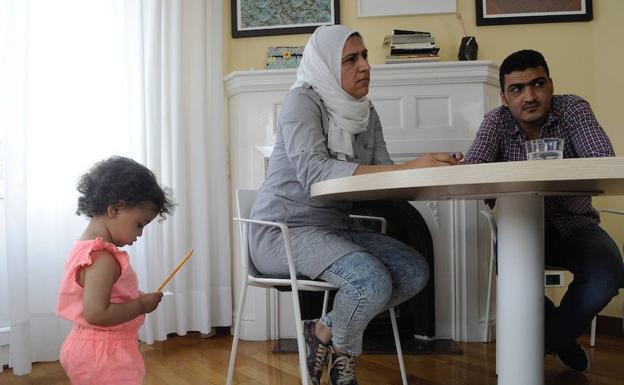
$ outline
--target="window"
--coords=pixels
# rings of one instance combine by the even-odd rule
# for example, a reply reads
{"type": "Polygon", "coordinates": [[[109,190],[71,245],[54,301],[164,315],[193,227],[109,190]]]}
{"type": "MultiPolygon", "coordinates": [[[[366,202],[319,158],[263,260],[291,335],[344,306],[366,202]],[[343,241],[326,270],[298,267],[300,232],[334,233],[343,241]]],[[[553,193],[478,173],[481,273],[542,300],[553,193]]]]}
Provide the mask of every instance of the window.
{"type": "MultiPolygon", "coordinates": [[[[7,275],[6,256],[6,238],[5,219],[4,180],[4,143],[2,139],[2,127],[0,127],[0,346],[7,340],[9,323],[8,300],[8,290],[7,283],[8,279],[7,275]]],[[[1,354],[1,346],[0,349],[0,365],[3,364],[1,354]]]]}
{"type": "Polygon", "coordinates": [[[5,210],[4,193],[5,195],[4,180],[5,175],[4,168],[4,133],[6,120],[5,101],[7,90],[6,84],[8,73],[6,69],[5,47],[7,39],[4,38],[8,19],[6,15],[6,8],[4,3],[0,4],[0,36],[4,36],[0,41],[0,365],[5,364],[3,360],[3,350],[2,345],[8,343],[8,330],[9,322],[8,299],[7,267],[6,262],[6,249],[5,210]]]}
{"type": "Polygon", "coordinates": [[[5,217],[4,208],[4,200],[0,198],[0,346],[3,339],[2,333],[4,328],[9,326],[8,281],[6,259],[6,246],[5,248],[6,241],[5,233],[6,235],[4,219],[5,217]]]}
{"type": "MultiPolygon", "coordinates": [[[[9,324],[8,299],[8,289],[7,284],[8,279],[7,275],[6,256],[5,218],[4,183],[4,152],[1,128],[0,130],[0,347],[7,336],[7,332],[6,328],[9,324]]],[[[2,363],[0,356],[0,366],[2,363]]]]}

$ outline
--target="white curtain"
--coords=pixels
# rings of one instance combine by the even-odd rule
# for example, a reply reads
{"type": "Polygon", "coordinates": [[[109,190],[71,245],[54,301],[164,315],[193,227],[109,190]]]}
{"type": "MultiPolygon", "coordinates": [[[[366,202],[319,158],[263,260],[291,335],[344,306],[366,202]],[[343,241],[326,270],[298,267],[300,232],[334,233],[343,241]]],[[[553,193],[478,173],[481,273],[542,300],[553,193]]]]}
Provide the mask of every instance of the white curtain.
{"type": "Polygon", "coordinates": [[[66,254],[86,224],[85,219],[75,215],[77,178],[95,162],[114,154],[132,157],[154,171],[163,185],[171,187],[177,206],[173,216],[160,223],[151,223],[140,242],[128,249],[143,291],[154,291],[191,247],[195,254],[166,288],[175,294],[165,298],[159,308],[147,318],[140,337],[147,342],[166,339],[167,333],[208,332],[214,327],[231,324],[229,225],[222,80],[223,26],[223,0],[98,0],[2,0],[0,27],[6,44],[0,46],[0,120],[4,133],[5,157],[6,251],[8,278],[11,365],[15,374],[29,373],[32,362],[58,359],[58,352],[69,325],[55,316],[54,307],[66,254]]]}

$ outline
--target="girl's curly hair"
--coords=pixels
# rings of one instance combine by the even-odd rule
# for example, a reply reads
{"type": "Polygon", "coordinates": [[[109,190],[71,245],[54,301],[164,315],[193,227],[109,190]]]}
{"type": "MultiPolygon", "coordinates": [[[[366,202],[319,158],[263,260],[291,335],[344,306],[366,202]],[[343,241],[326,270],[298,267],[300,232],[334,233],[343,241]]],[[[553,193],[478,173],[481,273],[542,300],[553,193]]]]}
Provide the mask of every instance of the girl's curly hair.
{"type": "Polygon", "coordinates": [[[80,177],[76,188],[82,195],[78,200],[77,215],[83,214],[90,218],[104,214],[109,206],[123,200],[128,206],[133,207],[147,201],[151,202],[155,205],[157,214],[163,219],[168,215],[172,214],[174,207],[174,203],[170,197],[169,189],[160,187],[154,174],[146,167],[131,159],[119,156],[114,156],[97,163],[86,173],[80,177]]]}

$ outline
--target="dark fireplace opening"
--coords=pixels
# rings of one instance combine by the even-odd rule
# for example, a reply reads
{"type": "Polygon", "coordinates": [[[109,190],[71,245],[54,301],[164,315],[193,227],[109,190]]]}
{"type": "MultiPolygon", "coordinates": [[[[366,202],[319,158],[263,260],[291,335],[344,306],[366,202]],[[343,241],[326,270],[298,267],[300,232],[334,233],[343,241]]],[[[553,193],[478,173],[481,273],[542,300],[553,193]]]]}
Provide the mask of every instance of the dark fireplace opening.
{"type": "MultiPolygon", "coordinates": [[[[353,210],[353,214],[379,216],[386,218],[387,222],[386,234],[412,247],[425,257],[430,270],[430,277],[429,281],[423,290],[415,296],[399,305],[395,309],[399,331],[402,337],[406,336],[413,337],[414,335],[435,336],[435,316],[434,251],[431,233],[424,219],[417,209],[408,202],[404,201],[393,201],[389,202],[376,201],[372,202],[355,202],[353,210]]],[[[373,319],[365,331],[365,337],[383,334],[392,333],[389,318],[389,313],[383,312],[373,319]]],[[[362,224],[378,231],[377,223],[373,222],[366,224],[364,220],[362,224]]]]}
{"type": "MultiPolygon", "coordinates": [[[[414,335],[435,337],[435,309],[434,254],[432,238],[428,227],[424,219],[417,209],[408,202],[402,201],[367,201],[355,203],[352,213],[360,215],[379,216],[386,218],[388,235],[411,246],[424,256],[429,266],[430,272],[430,280],[424,289],[418,294],[395,308],[399,332],[405,352],[409,353],[410,343],[414,341],[414,335]]],[[[365,331],[363,345],[364,353],[370,353],[395,352],[389,313],[384,311],[372,320],[365,331]]],[[[322,292],[300,292],[300,303],[302,319],[311,319],[318,318],[322,309],[322,292]]],[[[374,230],[379,230],[379,222],[373,221],[360,221],[363,225],[374,230]]],[[[333,294],[330,298],[330,309],[333,298],[333,294]]]]}

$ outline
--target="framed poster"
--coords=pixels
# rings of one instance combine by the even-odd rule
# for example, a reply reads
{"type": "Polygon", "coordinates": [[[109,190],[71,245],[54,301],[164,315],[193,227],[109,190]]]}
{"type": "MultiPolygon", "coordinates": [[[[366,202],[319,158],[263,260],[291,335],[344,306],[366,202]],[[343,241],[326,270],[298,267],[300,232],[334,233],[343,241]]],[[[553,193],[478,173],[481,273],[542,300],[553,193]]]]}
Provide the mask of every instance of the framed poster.
{"type": "Polygon", "coordinates": [[[314,31],[319,25],[326,25],[339,24],[339,0],[231,0],[232,38],[309,33],[314,31]]]}
{"type": "Polygon", "coordinates": [[[394,16],[399,15],[427,14],[444,13],[456,13],[456,0],[368,0],[358,0],[357,9],[358,17],[394,16]]]}
{"type": "Polygon", "coordinates": [[[590,21],[593,17],[591,0],[476,0],[476,25],[487,25],[518,24],[539,23],[565,22],[584,21],[590,21]]]}

